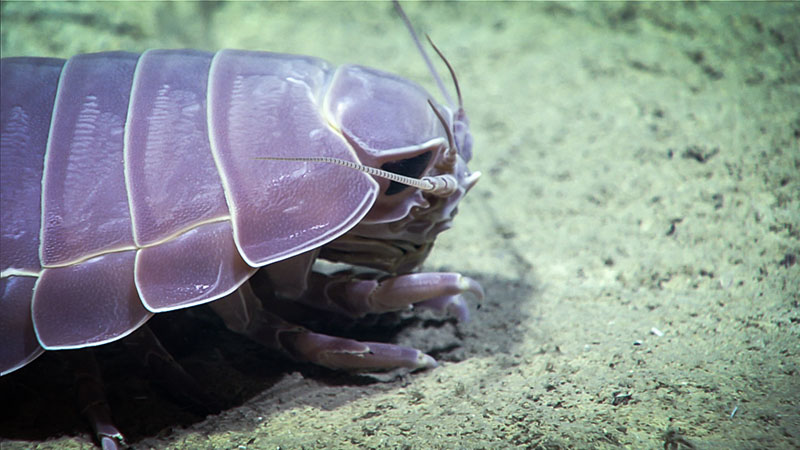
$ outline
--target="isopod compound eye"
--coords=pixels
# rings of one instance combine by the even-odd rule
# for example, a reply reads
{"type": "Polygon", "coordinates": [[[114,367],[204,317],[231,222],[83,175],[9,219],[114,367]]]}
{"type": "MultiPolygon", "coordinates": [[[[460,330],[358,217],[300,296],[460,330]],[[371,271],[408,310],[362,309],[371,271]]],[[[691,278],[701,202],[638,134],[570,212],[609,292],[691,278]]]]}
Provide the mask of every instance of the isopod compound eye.
{"type": "MultiPolygon", "coordinates": [[[[412,178],[420,178],[428,169],[433,152],[429,151],[410,158],[385,163],[381,167],[383,170],[412,178]]],[[[410,186],[393,181],[392,180],[383,194],[390,196],[401,192],[410,186]]]]}

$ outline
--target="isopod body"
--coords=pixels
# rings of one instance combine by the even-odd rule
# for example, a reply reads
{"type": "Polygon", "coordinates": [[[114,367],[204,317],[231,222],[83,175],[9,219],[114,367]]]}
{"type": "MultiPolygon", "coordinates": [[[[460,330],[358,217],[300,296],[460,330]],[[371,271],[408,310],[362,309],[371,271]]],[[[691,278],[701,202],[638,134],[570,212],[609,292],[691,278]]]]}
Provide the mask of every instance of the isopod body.
{"type": "MultiPolygon", "coordinates": [[[[192,398],[206,398],[202,388],[172,358],[144,323],[154,314],[208,303],[228,328],[295,359],[346,371],[435,367],[436,360],[418,350],[390,343],[364,342],[317,333],[309,329],[329,320],[423,307],[467,319],[465,295],[484,296],[478,282],[454,272],[413,272],[425,260],[438,234],[450,227],[459,202],[481,175],[468,169],[473,142],[454,71],[435,46],[451,74],[459,100],[453,103],[399,5],[395,3],[447,104],[438,104],[421,86],[395,75],[356,65],[335,66],[314,57],[250,51],[149,50],[141,54],[114,52],[77,55],[67,60],[29,57],[0,58],[0,376],[19,370],[47,350],[88,348],[121,339],[143,363],[164,376],[175,389],[192,398]],[[320,269],[318,259],[343,264],[346,269],[332,272],[320,269]]],[[[103,448],[114,449],[125,441],[113,422],[90,352],[69,352],[80,383],[78,399],[103,448]]]]}
{"type": "Polygon", "coordinates": [[[0,317],[0,370],[4,375],[25,365],[47,349],[81,348],[118,340],[144,324],[152,314],[206,303],[233,294],[258,268],[284,261],[297,261],[299,285],[277,289],[295,296],[306,289],[307,268],[325,246],[330,259],[374,267],[390,273],[407,273],[424,259],[436,234],[448,227],[457,203],[478,178],[466,169],[471,144],[463,112],[429,102],[430,96],[420,86],[394,75],[354,65],[334,66],[313,57],[246,51],[149,50],[141,55],[119,52],[78,55],[65,61],[45,58],[8,58],[1,61],[2,98],[0,108],[2,171],[0,246],[2,313],[0,317]],[[459,184],[454,193],[433,198],[423,192],[331,164],[279,159],[326,156],[411,176],[453,176],[459,184]]]}

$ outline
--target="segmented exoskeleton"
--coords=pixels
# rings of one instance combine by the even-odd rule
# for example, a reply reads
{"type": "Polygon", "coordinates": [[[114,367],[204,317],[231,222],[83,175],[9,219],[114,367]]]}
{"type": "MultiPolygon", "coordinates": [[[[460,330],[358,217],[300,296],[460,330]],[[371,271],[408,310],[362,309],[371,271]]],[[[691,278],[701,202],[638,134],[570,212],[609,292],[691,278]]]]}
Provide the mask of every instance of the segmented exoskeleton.
{"type": "Polygon", "coordinates": [[[27,364],[45,351],[96,346],[125,337],[144,324],[153,314],[211,302],[228,327],[291,356],[335,368],[370,369],[431,367],[436,361],[417,350],[383,343],[365,343],[321,335],[283,321],[269,302],[298,301],[322,310],[354,316],[424,306],[466,316],[463,293],[483,294],[477,282],[455,273],[410,273],[424,261],[438,233],[449,227],[458,203],[480,176],[468,170],[472,142],[461,100],[441,106],[419,85],[385,72],[354,65],[335,66],[313,57],[246,51],[149,50],[141,55],[121,52],[78,55],[66,60],[39,58],[8,58],[0,60],[0,294],[0,373],[6,374],[27,364]],[[312,271],[316,258],[376,269],[385,275],[377,279],[312,271]],[[246,282],[258,269],[266,272],[273,298],[256,299],[246,282]]]}

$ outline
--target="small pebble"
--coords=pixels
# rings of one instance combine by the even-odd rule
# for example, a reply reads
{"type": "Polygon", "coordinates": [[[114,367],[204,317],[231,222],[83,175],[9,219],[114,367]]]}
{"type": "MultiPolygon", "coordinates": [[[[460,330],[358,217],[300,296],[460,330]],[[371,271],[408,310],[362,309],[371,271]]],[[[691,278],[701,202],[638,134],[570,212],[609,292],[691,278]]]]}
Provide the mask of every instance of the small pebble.
{"type": "Polygon", "coordinates": [[[665,334],[662,331],[655,327],[652,327],[650,331],[651,333],[652,334],[659,337],[661,337],[665,334]]]}

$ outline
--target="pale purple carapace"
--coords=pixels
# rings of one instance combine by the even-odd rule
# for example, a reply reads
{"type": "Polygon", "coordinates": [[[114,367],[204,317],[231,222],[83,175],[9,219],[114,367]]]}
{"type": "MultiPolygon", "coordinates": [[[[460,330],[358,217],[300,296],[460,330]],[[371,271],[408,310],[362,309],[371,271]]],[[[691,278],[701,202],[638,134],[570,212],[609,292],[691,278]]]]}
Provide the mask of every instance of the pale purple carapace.
{"type": "Polygon", "coordinates": [[[260,267],[320,248],[328,258],[400,273],[409,270],[424,260],[436,234],[446,228],[460,198],[478,179],[465,168],[472,146],[462,131],[457,111],[428,103],[429,95],[418,86],[397,76],[351,64],[336,68],[317,58],[226,49],[215,54],[190,50],[152,50],[139,55],[121,52],[78,55],[66,61],[36,58],[2,59],[0,226],[0,289],[0,371],[4,374],[23,366],[47,349],[77,348],[107,343],[129,334],[155,313],[205,303],[232,293],[260,267]],[[458,193],[440,199],[331,164],[262,159],[266,157],[330,157],[415,176],[449,174],[459,181],[458,193]],[[420,247],[400,258],[379,241],[413,243],[420,247]],[[436,111],[444,111],[444,125],[455,130],[463,150],[447,152],[449,135],[436,111]]]}

